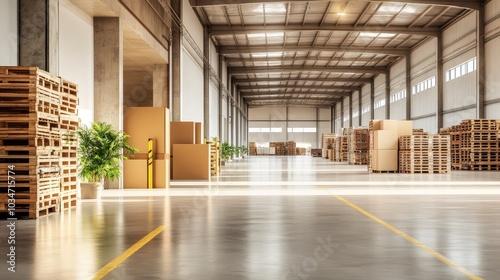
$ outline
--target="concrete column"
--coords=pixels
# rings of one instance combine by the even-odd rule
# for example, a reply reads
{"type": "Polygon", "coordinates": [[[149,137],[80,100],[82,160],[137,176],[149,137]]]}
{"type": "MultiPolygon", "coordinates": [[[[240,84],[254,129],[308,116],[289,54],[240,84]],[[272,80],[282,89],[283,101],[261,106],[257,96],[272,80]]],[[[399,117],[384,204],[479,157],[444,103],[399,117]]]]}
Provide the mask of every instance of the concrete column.
{"type": "MultiPolygon", "coordinates": [[[[170,76],[172,87],[172,103],[170,107],[172,112],[172,121],[181,121],[181,93],[182,89],[181,78],[181,60],[182,38],[181,33],[179,28],[176,24],[172,23],[172,35],[171,58],[171,78],[170,76]]],[[[182,21],[182,11],[183,9],[182,0],[171,0],[171,5],[174,11],[182,21]]]]}
{"type": "Polygon", "coordinates": [[[168,66],[167,64],[158,64],[154,66],[153,75],[153,107],[161,107],[168,108],[168,102],[169,98],[168,93],[168,80],[167,76],[168,66]]]}
{"type": "Polygon", "coordinates": [[[239,102],[239,97],[240,93],[238,89],[235,93],[235,98],[236,102],[235,107],[235,140],[234,144],[235,146],[239,146],[239,145],[240,137],[239,139],[240,133],[240,121],[239,102]]]}
{"type": "Polygon", "coordinates": [[[316,142],[317,148],[321,147],[321,145],[320,141],[321,137],[319,135],[319,125],[320,113],[319,108],[316,108],[316,142]]]}
{"type": "Polygon", "coordinates": [[[289,124],[288,126],[289,114],[289,107],[287,107],[289,106],[285,107],[285,129],[286,141],[289,141],[289,135],[288,130],[289,124]]]}
{"type": "Polygon", "coordinates": [[[232,82],[231,75],[229,70],[228,68],[227,79],[227,87],[226,102],[227,109],[226,120],[227,125],[226,126],[225,137],[225,141],[229,142],[230,140],[230,133],[232,133],[231,126],[230,118],[231,112],[230,110],[231,106],[231,98],[230,100],[232,86],[232,82]]]}
{"type": "Polygon", "coordinates": [[[477,17],[476,46],[477,68],[476,72],[477,78],[476,103],[476,118],[485,118],[485,75],[486,71],[485,66],[485,11],[484,2],[481,2],[479,10],[476,11],[477,17]]]}
{"type": "Polygon", "coordinates": [[[336,104],[335,103],[332,107],[331,105],[330,111],[331,109],[331,133],[335,133],[336,129],[335,131],[336,126],[335,122],[336,112],[336,104]]]}
{"type": "Polygon", "coordinates": [[[361,128],[362,124],[362,87],[360,87],[358,91],[358,120],[358,124],[361,128]]]}
{"type": "Polygon", "coordinates": [[[341,103],[341,119],[340,117],[341,124],[341,128],[345,127],[344,126],[344,99],[342,96],[341,103]]]}
{"type": "Polygon", "coordinates": [[[385,75],[385,84],[386,88],[385,93],[386,106],[385,107],[385,113],[386,119],[391,119],[391,109],[390,111],[391,105],[390,101],[391,89],[391,82],[390,84],[391,79],[390,74],[390,70],[388,70],[385,75]]]}
{"type": "Polygon", "coordinates": [[[352,107],[352,94],[354,93],[351,93],[348,98],[349,106],[349,127],[352,127],[353,125],[352,118],[353,120],[352,107]]]}
{"type": "Polygon", "coordinates": [[[375,87],[375,81],[374,78],[370,84],[370,120],[373,120],[375,117],[374,111],[375,111],[374,105],[375,87]]]}
{"type": "Polygon", "coordinates": [[[411,90],[411,55],[409,54],[405,56],[406,64],[406,114],[406,120],[410,120],[412,119],[411,106],[411,101],[412,97],[411,90]]]}
{"type": "MultiPolygon", "coordinates": [[[[218,122],[219,126],[218,133],[218,138],[222,140],[223,132],[223,86],[225,86],[221,83],[223,82],[219,83],[218,106],[218,115],[219,117],[218,122]]],[[[222,75],[223,71],[222,71],[224,56],[220,53],[219,49],[218,74],[219,80],[223,81],[222,80],[222,75]]]]}
{"type": "MultiPolygon", "coordinates": [[[[443,127],[443,94],[444,82],[443,59],[443,39],[441,34],[437,38],[437,59],[436,63],[437,75],[436,80],[437,78],[437,106],[436,115],[437,127],[437,131],[443,127]]],[[[407,92],[407,96],[412,94],[411,92],[407,92]]]]}
{"type": "Polygon", "coordinates": [[[34,0],[19,0],[19,63],[23,66],[36,66],[55,75],[59,75],[59,0],[48,0],[44,1],[34,0]]]}
{"type": "MultiPolygon", "coordinates": [[[[94,121],[102,121],[110,124],[116,129],[123,130],[123,37],[121,23],[119,17],[105,17],[101,18],[97,17],[94,20],[94,121]]],[[[107,188],[118,188],[122,186],[122,180],[118,182],[114,182],[107,184],[107,188]]]]}
{"type": "MultiPolygon", "coordinates": [[[[208,139],[210,132],[210,68],[208,63],[204,63],[203,72],[203,78],[204,108],[204,114],[203,122],[204,134],[208,139]]],[[[208,26],[204,26],[203,49],[203,53],[206,61],[210,61],[210,40],[208,26]]]]}

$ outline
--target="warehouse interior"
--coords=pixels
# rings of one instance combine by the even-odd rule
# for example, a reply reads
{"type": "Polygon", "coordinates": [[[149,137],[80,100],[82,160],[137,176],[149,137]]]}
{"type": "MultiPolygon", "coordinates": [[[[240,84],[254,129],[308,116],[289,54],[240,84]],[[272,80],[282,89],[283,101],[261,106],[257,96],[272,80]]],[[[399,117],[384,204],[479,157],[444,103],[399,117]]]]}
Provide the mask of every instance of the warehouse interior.
{"type": "Polygon", "coordinates": [[[4,0],[0,2],[0,213],[0,234],[0,279],[500,279],[500,246],[495,242],[500,230],[497,218],[500,208],[500,79],[498,75],[500,39],[500,0],[378,0],[300,1],[266,0],[4,0]],[[130,135],[129,143],[139,150],[119,167],[123,177],[105,182],[98,199],[84,199],[81,192],[82,178],[77,176],[76,144],[68,144],[61,134],[95,122],[104,122],[130,135]],[[31,78],[36,79],[30,103],[57,83],[58,105],[22,120],[22,104],[14,104],[12,96],[25,90],[31,78]],[[58,133],[59,140],[41,148],[39,134],[42,116],[56,119],[46,123],[58,133]],[[56,170],[30,162],[58,144],[56,170]],[[223,144],[249,149],[223,159],[223,144]],[[17,142],[25,121],[32,139],[17,142]],[[39,186],[43,180],[56,184],[50,195],[39,186]],[[26,171],[19,150],[30,151],[26,171]],[[11,212],[27,213],[19,219],[5,216],[11,212]],[[33,150],[15,145],[33,142],[33,150]],[[47,179],[41,171],[57,174],[47,179]]]}

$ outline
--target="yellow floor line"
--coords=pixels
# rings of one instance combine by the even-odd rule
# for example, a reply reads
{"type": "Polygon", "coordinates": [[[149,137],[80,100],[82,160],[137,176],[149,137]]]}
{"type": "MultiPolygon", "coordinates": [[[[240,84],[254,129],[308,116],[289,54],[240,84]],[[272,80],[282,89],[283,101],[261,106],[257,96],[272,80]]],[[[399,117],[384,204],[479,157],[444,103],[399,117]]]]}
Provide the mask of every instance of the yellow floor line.
{"type": "Polygon", "coordinates": [[[484,279],[475,275],[464,268],[453,262],[438,252],[420,242],[407,234],[375,216],[340,196],[336,195],[335,197],[349,206],[360,212],[375,221],[389,229],[407,240],[418,247],[424,250],[430,254],[444,263],[452,267],[465,274],[469,279],[478,280],[484,279]]]}
{"type": "Polygon", "coordinates": [[[104,277],[119,265],[150,241],[165,229],[165,226],[159,226],[154,230],[133,245],[120,255],[114,259],[105,266],[98,271],[91,279],[98,280],[104,277]]]}

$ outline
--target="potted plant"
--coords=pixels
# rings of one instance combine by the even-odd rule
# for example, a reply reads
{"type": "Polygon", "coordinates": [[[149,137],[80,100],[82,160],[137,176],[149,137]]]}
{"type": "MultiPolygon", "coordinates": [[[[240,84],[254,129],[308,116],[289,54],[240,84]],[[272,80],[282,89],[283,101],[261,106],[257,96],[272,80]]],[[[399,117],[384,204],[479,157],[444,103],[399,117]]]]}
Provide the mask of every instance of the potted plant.
{"type": "Polygon", "coordinates": [[[103,188],[105,179],[112,181],[121,177],[120,165],[122,160],[126,160],[128,155],[135,153],[138,150],[128,145],[127,140],[129,136],[123,132],[115,130],[111,125],[101,122],[94,122],[89,126],[81,126],[76,133],[79,141],[78,155],[79,163],[78,173],[83,182],[80,184],[81,190],[81,199],[92,199],[99,198],[100,192],[103,188]]]}
{"type": "Polygon", "coordinates": [[[232,154],[231,147],[228,142],[223,142],[220,147],[221,159],[221,165],[224,166],[227,161],[228,161],[232,154]]]}
{"type": "Polygon", "coordinates": [[[248,148],[245,146],[241,146],[239,147],[240,149],[240,154],[241,154],[244,159],[248,153],[248,148]]]}

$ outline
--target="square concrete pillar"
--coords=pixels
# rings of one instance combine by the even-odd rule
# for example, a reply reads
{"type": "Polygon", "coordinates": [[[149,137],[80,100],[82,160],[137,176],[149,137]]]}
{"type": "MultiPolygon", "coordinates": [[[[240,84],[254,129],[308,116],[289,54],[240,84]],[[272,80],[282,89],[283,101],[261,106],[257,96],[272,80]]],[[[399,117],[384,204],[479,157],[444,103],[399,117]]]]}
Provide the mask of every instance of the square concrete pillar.
{"type": "MultiPolygon", "coordinates": [[[[96,17],[94,20],[94,120],[108,123],[118,130],[123,130],[123,33],[120,19],[117,17],[96,17]]],[[[106,182],[105,188],[119,188],[123,185],[121,180],[113,182],[106,182]]]]}
{"type": "Polygon", "coordinates": [[[167,108],[168,106],[169,95],[168,92],[168,76],[167,78],[168,64],[158,64],[154,66],[153,75],[153,107],[160,107],[167,108]]]}

